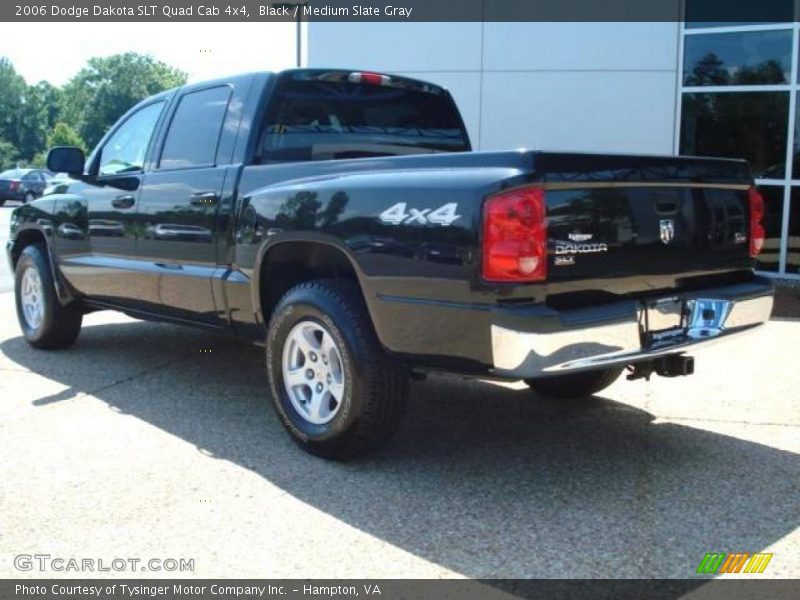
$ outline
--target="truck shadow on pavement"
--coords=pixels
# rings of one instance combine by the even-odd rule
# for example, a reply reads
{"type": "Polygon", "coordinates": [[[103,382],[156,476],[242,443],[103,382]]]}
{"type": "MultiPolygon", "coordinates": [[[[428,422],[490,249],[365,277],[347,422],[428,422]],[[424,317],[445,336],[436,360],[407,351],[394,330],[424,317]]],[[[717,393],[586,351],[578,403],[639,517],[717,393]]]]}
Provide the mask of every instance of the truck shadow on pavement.
{"type": "Polygon", "coordinates": [[[68,390],[32,400],[39,407],[91,393],[117,410],[139,418],[189,442],[208,455],[248,468],[298,499],[366,533],[424,559],[474,578],[577,577],[690,577],[706,552],[760,551],[800,526],[800,457],[790,452],[674,423],[656,423],[648,412],[599,397],[577,402],[549,401],[522,390],[441,375],[413,385],[407,415],[393,443],[380,453],[353,463],[331,463],[306,455],[292,444],[267,402],[262,350],[228,338],[171,326],[136,322],[88,327],[70,352],[41,352],[30,349],[20,336],[2,343],[2,354],[22,367],[67,386],[68,390]]]}

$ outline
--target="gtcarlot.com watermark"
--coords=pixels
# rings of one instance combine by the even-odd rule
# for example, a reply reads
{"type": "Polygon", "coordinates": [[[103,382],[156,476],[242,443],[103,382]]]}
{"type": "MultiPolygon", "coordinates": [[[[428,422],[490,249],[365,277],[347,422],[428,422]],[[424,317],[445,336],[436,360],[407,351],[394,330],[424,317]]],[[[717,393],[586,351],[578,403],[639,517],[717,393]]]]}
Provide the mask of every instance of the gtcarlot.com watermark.
{"type": "Polygon", "coordinates": [[[82,558],[53,556],[49,554],[19,554],[14,557],[14,567],[19,571],[58,572],[140,572],[144,571],[159,572],[194,572],[194,559],[178,558],[150,558],[144,559],[135,557],[97,558],[82,558]]]}

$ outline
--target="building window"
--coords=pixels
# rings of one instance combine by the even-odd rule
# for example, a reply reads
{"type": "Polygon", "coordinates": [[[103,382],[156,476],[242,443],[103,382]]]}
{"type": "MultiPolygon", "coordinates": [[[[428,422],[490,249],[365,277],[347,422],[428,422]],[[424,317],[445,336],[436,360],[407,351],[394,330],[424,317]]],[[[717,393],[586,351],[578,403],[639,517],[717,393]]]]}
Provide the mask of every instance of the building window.
{"type": "Polygon", "coordinates": [[[721,0],[685,0],[685,22],[682,29],[682,48],[676,150],[683,155],[715,156],[747,159],[767,204],[765,223],[767,234],[764,250],[757,263],[758,271],[800,278],[800,113],[797,103],[800,81],[799,71],[800,25],[793,16],[800,10],[800,0],[774,0],[770,5],[771,14],[764,13],[764,5],[755,2],[733,3],[721,0]],[[758,8],[760,23],[746,12],[758,8]],[[714,14],[725,14],[728,22],[714,21],[714,14]],[[741,15],[719,12],[736,6],[741,15]]]}
{"type": "Polygon", "coordinates": [[[789,102],[789,92],[754,92],[750,93],[684,93],[682,99],[682,119],[680,153],[686,155],[716,156],[747,159],[750,163],[754,176],[759,179],[783,179],[785,175],[785,165],[789,102]]]}
{"type": "Polygon", "coordinates": [[[692,35],[686,36],[683,61],[683,82],[685,86],[726,85],[756,85],[789,84],[791,79],[792,30],[768,30],[692,35]]]}

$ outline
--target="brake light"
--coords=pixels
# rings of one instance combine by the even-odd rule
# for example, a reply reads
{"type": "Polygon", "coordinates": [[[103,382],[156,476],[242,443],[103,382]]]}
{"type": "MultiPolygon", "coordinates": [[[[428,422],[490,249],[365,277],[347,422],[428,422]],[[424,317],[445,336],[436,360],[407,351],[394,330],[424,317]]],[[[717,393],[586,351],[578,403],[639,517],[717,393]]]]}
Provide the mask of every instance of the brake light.
{"type": "Polygon", "coordinates": [[[377,73],[367,72],[354,72],[349,74],[348,79],[351,83],[359,83],[378,86],[383,85],[391,85],[391,79],[389,76],[377,73]]]}
{"type": "Polygon", "coordinates": [[[547,239],[545,193],[543,189],[536,187],[526,187],[500,193],[487,199],[484,207],[483,240],[482,248],[483,254],[482,272],[484,280],[500,282],[530,282],[546,280],[547,271],[547,239]]]}
{"type": "Polygon", "coordinates": [[[20,184],[20,182],[18,181],[11,181],[9,187],[11,191],[17,190],[19,188],[20,184]]]}
{"type": "Polygon", "coordinates": [[[762,250],[765,239],[765,230],[762,223],[765,212],[765,205],[763,197],[755,186],[751,186],[749,190],[750,226],[750,257],[756,257],[762,250]]]}

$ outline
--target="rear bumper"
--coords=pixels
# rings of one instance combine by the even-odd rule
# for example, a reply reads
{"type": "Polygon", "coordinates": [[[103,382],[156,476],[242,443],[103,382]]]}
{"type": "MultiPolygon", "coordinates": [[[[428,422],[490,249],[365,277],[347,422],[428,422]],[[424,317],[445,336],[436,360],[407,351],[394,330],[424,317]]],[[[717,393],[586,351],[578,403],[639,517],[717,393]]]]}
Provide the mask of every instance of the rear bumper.
{"type": "Polygon", "coordinates": [[[538,307],[528,310],[501,309],[492,311],[491,340],[494,373],[503,377],[526,378],[643,362],[662,356],[686,352],[752,329],[768,321],[772,308],[774,291],[772,281],[762,278],[756,278],[751,282],[678,294],[673,296],[683,308],[681,319],[685,326],[683,334],[652,342],[646,338],[645,302],[633,300],[582,309],[559,311],[538,307]]]}

